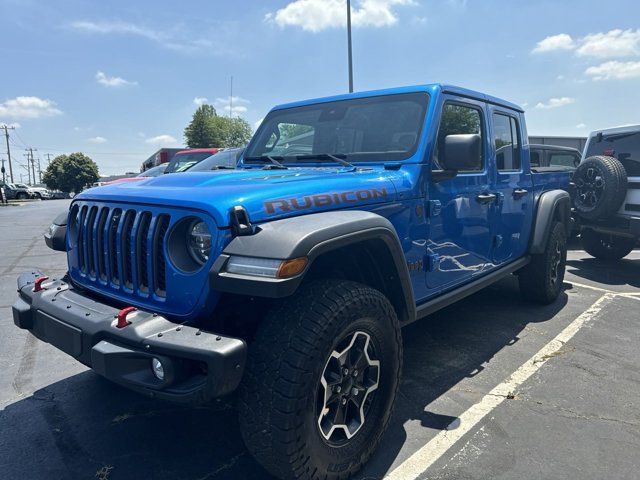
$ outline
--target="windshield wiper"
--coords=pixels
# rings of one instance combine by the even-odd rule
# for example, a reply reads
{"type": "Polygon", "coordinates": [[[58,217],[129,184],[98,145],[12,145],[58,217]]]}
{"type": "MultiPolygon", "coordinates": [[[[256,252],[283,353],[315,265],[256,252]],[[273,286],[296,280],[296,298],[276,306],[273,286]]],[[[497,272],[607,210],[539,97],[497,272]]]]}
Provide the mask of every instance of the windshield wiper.
{"type": "Polygon", "coordinates": [[[231,169],[235,169],[235,167],[227,165],[214,165],[216,166],[212,166],[210,170],[214,170],[231,169]]]}
{"type": "MultiPolygon", "coordinates": [[[[267,166],[274,169],[286,169],[289,168],[278,161],[275,156],[264,155],[262,156],[250,156],[244,157],[244,160],[250,161],[259,161],[263,162],[270,161],[274,166],[267,166]]],[[[278,158],[283,159],[282,155],[278,158]]]]}
{"type": "Polygon", "coordinates": [[[339,163],[345,167],[355,169],[356,167],[345,159],[347,155],[341,154],[335,154],[324,153],[320,154],[313,154],[297,155],[296,158],[304,160],[305,159],[320,159],[327,158],[333,160],[338,163],[339,163]]]}

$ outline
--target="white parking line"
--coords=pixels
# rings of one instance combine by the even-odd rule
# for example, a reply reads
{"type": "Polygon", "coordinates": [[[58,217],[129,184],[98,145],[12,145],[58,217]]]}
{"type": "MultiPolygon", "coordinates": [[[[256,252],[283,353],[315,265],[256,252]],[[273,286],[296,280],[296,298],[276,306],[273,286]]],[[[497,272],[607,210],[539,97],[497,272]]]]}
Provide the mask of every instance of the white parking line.
{"type": "Polygon", "coordinates": [[[575,286],[605,293],[619,294],[621,292],[616,292],[612,290],[602,288],[586,284],[578,283],[579,282],[569,281],[565,280],[565,283],[575,286]]]}
{"type": "Polygon", "coordinates": [[[439,459],[459,440],[508,397],[515,394],[516,388],[533,375],[548,359],[553,357],[584,325],[596,316],[609,301],[617,295],[608,292],[602,296],[532,357],[515,371],[509,378],[497,386],[455,420],[432,439],[386,476],[386,480],[413,480],[417,478],[439,459]]]}

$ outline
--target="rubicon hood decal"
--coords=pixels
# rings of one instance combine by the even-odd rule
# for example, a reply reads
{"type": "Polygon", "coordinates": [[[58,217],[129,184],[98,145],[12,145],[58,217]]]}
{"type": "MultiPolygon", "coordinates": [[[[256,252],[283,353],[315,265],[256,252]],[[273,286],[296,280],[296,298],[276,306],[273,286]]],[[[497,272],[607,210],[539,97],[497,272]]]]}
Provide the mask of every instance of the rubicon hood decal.
{"type": "Polygon", "coordinates": [[[367,189],[351,191],[325,193],[313,195],[307,195],[300,197],[294,197],[283,199],[268,200],[263,203],[266,214],[271,215],[277,213],[283,213],[318,208],[351,204],[373,200],[378,200],[386,201],[388,198],[388,193],[386,188],[380,188],[378,189],[367,189]]]}

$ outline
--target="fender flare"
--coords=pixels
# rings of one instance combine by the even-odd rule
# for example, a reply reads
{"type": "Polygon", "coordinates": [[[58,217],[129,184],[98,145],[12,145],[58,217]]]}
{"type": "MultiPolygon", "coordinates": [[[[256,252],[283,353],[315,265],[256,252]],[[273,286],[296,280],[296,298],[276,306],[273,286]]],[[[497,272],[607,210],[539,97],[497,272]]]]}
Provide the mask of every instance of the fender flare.
{"type": "Polygon", "coordinates": [[[252,235],[235,237],[227,246],[215,262],[210,272],[210,284],[213,289],[224,292],[261,297],[281,298],[293,294],[301,283],[315,260],[321,255],[352,244],[374,240],[383,242],[393,261],[394,282],[398,282],[402,293],[402,307],[406,309],[403,315],[412,321],[415,317],[415,304],[411,282],[403,251],[396,232],[389,220],[372,212],[352,210],[312,214],[278,220],[258,225],[257,232],[252,235]],[[232,255],[286,260],[301,257],[308,257],[308,263],[304,271],[295,277],[284,279],[265,278],[225,273],[225,265],[232,255]]]}
{"type": "Polygon", "coordinates": [[[569,193],[563,190],[558,190],[545,191],[541,194],[538,200],[533,231],[529,248],[529,253],[534,254],[538,254],[543,253],[554,222],[557,219],[561,221],[565,228],[565,233],[569,236],[571,229],[571,201],[569,193]]]}
{"type": "Polygon", "coordinates": [[[56,251],[66,252],[66,234],[69,211],[64,211],[55,217],[48,231],[44,235],[45,242],[48,247],[53,250],[56,251]]]}

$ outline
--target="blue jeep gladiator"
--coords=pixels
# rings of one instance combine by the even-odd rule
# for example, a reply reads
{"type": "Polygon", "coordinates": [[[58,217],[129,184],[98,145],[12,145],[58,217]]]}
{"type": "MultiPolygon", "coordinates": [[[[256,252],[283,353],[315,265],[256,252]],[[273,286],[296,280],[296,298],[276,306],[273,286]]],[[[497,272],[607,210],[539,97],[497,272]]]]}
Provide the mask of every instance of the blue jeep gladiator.
{"type": "Polygon", "coordinates": [[[172,174],[137,182],[94,188],[81,193],[72,201],[65,227],[52,225],[51,238],[64,228],[61,245],[68,255],[68,275],[50,280],[41,272],[27,272],[18,279],[19,296],[13,308],[15,324],[72,356],[110,380],[152,397],[185,402],[199,402],[235,392],[242,434],[249,451],[278,478],[338,479],[349,477],[370,458],[388,424],[400,381],[402,352],[400,328],[514,273],[525,298],[548,304],[558,297],[563,282],[570,218],[569,171],[532,171],[523,111],[518,106],[484,94],[452,86],[433,84],[345,95],[277,106],[268,114],[244,152],[239,170],[172,174]]]}

